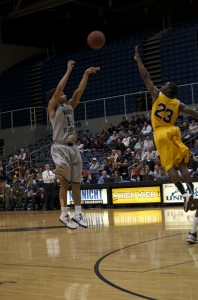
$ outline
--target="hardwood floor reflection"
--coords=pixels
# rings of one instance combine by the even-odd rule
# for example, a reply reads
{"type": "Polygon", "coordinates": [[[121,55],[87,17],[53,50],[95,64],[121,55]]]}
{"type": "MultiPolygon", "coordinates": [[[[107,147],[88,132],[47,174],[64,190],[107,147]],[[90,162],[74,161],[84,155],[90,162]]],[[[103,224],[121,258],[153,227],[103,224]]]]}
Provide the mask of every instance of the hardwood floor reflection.
{"type": "Polygon", "coordinates": [[[89,223],[89,229],[79,228],[75,230],[66,229],[58,220],[59,211],[43,212],[0,212],[0,235],[1,239],[0,256],[0,300],[24,300],[63,299],[70,300],[131,299],[197,299],[195,286],[198,272],[198,250],[197,245],[190,245],[186,243],[186,236],[191,227],[194,213],[190,212],[186,214],[181,207],[168,207],[166,208],[148,208],[106,209],[102,210],[96,209],[89,209],[84,211],[89,223]]]}

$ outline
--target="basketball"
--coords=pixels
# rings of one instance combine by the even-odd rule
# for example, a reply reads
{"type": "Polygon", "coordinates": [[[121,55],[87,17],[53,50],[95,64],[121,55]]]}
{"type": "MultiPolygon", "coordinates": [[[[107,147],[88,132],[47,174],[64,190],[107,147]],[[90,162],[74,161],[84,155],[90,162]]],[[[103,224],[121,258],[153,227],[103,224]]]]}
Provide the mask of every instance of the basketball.
{"type": "Polygon", "coordinates": [[[99,31],[93,31],[88,35],[87,40],[87,42],[90,48],[95,49],[99,49],[103,47],[105,43],[105,36],[103,32],[99,31]]]}

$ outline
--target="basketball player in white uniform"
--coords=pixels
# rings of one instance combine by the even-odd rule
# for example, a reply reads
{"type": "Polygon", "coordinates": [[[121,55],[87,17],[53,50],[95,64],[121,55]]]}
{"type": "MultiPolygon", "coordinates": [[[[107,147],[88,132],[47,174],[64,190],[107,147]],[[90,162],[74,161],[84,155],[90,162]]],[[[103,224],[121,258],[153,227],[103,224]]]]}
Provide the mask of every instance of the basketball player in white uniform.
{"type": "Polygon", "coordinates": [[[68,63],[66,72],[55,89],[49,90],[47,97],[49,102],[48,105],[48,111],[53,130],[53,144],[51,148],[51,152],[52,158],[56,166],[56,170],[54,172],[60,180],[60,189],[59,196],[61,207],[61,214],[59,220],[67,227],[71,229],[75,229],[79,226],[88,227],[87,223],[81,212],[81,198],[80,187],[82,167],[82,161],[80,153],[75,144],[76,140],[76,134],[74,126],[74,110],[78,104],[87,84],[90,74],[95,73],[100,70],[100,67],[91,67],[86,70],[85,71],[77,89],[75,91],[71,99],[67,101],[67,98],[63,91],[70,75],[74,67],[75,63],[72,59],[68,63]],[[72,186],[72,196],[75,206],[75,212],[73,218],[70,217],[67,206],[67,193],[70,182],[72,186]]]}

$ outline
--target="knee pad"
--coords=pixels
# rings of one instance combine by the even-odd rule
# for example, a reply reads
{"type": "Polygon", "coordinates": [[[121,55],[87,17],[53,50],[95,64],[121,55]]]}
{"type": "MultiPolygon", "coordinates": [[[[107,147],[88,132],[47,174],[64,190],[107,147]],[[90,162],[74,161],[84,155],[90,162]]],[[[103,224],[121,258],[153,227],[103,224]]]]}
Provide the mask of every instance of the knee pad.
{"type": "Polygon", "coordinates": [[[70,181],[68,179],[68,174],[69,174],[67,166],[63,165],[59,165],[54,172],[54,174],[55,174],[57,178],[63,177],[66,181],[70,181]]]}

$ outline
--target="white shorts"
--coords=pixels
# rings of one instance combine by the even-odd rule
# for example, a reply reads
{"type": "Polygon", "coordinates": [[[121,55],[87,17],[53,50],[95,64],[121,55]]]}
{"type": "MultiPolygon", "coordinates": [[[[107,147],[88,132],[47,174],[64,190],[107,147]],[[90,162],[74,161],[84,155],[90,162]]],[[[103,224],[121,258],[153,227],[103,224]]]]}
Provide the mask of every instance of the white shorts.
{"type": "Polygon", "coordinates": [[[79,183],[81,182],[82,166],[82,160],[81,155],[76,145],[70,146],[62,144],[53,144],[51,147],[51,155],[54,162],[56,166],[56,168],[61,165],[64,165],[67,169],[67,177],[66,179],[70,182],[79,183]]]}

